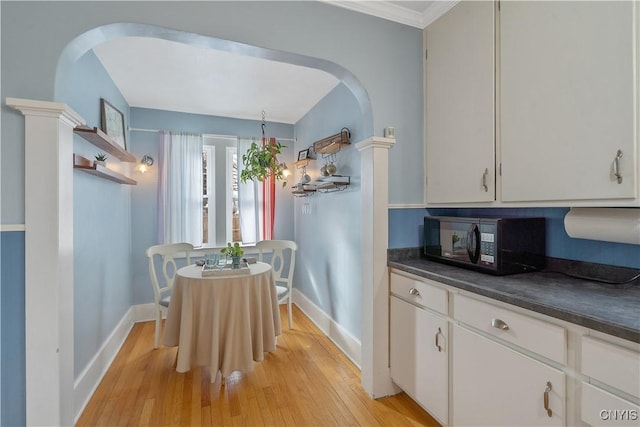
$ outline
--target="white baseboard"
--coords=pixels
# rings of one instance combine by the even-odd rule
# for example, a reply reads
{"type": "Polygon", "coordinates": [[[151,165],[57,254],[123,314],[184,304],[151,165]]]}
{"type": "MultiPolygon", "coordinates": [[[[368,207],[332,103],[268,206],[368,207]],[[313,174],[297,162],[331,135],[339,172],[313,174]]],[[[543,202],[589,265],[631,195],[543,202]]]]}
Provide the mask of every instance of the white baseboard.
{"type": "Polygon", "coordinates": [[[155,303],[149,303],[145,304],[141,304],[133,306],[135,323],[136,322],[155,321],[155,303]]]}
{"type": "Polygon", "coordinates": [[[135,315],[137,306],[131,306],[113,331],[84,370],[79,374],[74,383],[74,423],[76,423],[116,356],[131,330],[136,320],[135,315]]]}
{"type": "Polygon", "coordinates": [[[311,319],[311,320],[358,368],[361,368],[361,342],[338,324],[329,316],[303,294],[294,288],[293,291],[293,301],[304,314],[311,319]]]}

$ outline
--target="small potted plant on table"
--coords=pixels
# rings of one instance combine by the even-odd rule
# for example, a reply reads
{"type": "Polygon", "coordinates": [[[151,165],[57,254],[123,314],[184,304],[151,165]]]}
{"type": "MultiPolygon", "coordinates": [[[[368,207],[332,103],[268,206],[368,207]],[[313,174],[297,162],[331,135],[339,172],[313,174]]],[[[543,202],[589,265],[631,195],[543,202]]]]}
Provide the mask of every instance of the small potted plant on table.
{"type": "Polygon", "coordinates": [[[220,252],[224,255],[232,257],[232,268],[236,269],[240,268],[240,260],[244,252],[240,246],[238,242],[233,244],[229,242],[226,247],[224,247],[220,252]]]}

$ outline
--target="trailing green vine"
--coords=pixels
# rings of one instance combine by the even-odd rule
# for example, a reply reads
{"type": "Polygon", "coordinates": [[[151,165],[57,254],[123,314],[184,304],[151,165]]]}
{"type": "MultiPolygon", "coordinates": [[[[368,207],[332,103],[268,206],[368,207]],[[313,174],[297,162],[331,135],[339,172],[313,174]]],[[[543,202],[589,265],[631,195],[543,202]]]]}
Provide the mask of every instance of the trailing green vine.
{"type": "Polygon", "coordinates": [[[242,183],[256,180],[262,182],[272,176],[277,180],[282,180],[282,187],[286,186],[287,182],[284,173],[284,164],[279,162],[277,157],[285,146],[276,141],[260,146],[254,141],[246,152],[242,157],[243,167],[240,174],[240,179],[242,183]]]}

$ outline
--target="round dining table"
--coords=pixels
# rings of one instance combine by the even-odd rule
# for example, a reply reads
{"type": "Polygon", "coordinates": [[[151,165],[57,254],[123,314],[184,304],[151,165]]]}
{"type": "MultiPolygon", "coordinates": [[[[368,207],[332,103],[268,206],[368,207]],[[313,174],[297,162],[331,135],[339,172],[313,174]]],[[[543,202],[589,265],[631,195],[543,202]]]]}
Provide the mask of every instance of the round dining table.
{"type": "Polygon", "coordinates": [[[276,348],[276,338],[281,332],[281,322],[276,289],[270,264],[257,262],[249,265],[249,271],[222,275],[202,276],[202,267],[193,265],[180,268],[176,273],[164,331],[163,342],[165,346],[178,346],[176,372],[187,372],[193,367],[211,367],[212,380],[219,370],[224,378],[234,371],[252,371],[254,361],[263,361],[265,352],[273,352],[276,348]]]}

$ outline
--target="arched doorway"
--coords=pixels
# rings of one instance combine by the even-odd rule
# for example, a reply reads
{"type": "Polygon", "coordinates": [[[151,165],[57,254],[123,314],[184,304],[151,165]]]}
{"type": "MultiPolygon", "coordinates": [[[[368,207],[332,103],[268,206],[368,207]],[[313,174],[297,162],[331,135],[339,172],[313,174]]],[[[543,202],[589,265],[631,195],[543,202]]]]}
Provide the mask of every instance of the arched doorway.
{"type": "MultiPolygon", "coordinates": [[[[319,69],[332,74],[350,90],[357,101],[362,114],[363,128],[372,131],[373,125],[371,106],[366,90],[350,71],[329,61],[297,54],[265,49],[230,41],[141,24],[111,24],[90,30],[73,40],[63,51],[58,63],[56,74],[56,100],[58,95],[59,80],[75,61],[95,46],[110,39],[129,36],[155,37],[214,49],[218,49],[319,69]]],[[[37,418],[64,425],[73,423],[73,411],[69,409],[74,407],[73,372],[74,330],[68,327],[70,318],[73,324],[73,305],[67,301],[59,306],[64,308],[64,322],[55,323],[58,327],[52,333],[57,337],[60,344],[60,358],[70,355],[72,362],[49,359],[44,366],[40,365],[35,370],[33,365],[38,363],[37,357],[27,357],[27,412],[52,411],[48,413],[39,413],[37,418]],[[37,378],[29,379],[33,372],[40,372],[44,370],[50,370],[56,373],[54,381],[44,383],[37,378]],[[54,402],[42,407],[38,399],[30,399],[29,388],[36,385],[40,389],[36,396],[46,396],[54,402]]],[[[65,195],[59,195],[55,205],[62,205],[73,199],[73,182],[72,175],[65,173],[56,179],[58,190],[65,187],[65,195]]],[[[51,344],[42,331],[26,338],[34,347],[28,347],[27,351],[36,351],[43,347],[49,347],[51,344]],[[43,343],[38,340],[46,341],[43,346],[37,345],[43,343]]],[[[49,312],[38,312],[38,306],[34,307],[27,298],[26,312],[35,316],[34,323],[47,324],[49,312]]],[[[54,283],[59,289],[52,291],[56,296],[73,294],[73,279],[54,283]]],[[[59,221],[55,224],[58,234],[73,234],[72,222],[59,221]]],[[[63,151],[68,151],[73,143],[72,136],[69,132],[56,141],[69,146],[63,151]]],[[[40,236],[27,236],[27,244],[36,247],[42,243],[40,236]]],[[[52,163],[48,166],[52,175],[57,174],[57,164],[52,163]]],[[[29,269],[36,266],[27,265],[27,290],[30,286],[29,269]]],[[[58,251],[73,252],[73,245],[68,245],[58,251]]],[[[33,196],[26,194],[27,199],[33,196]]]]}

